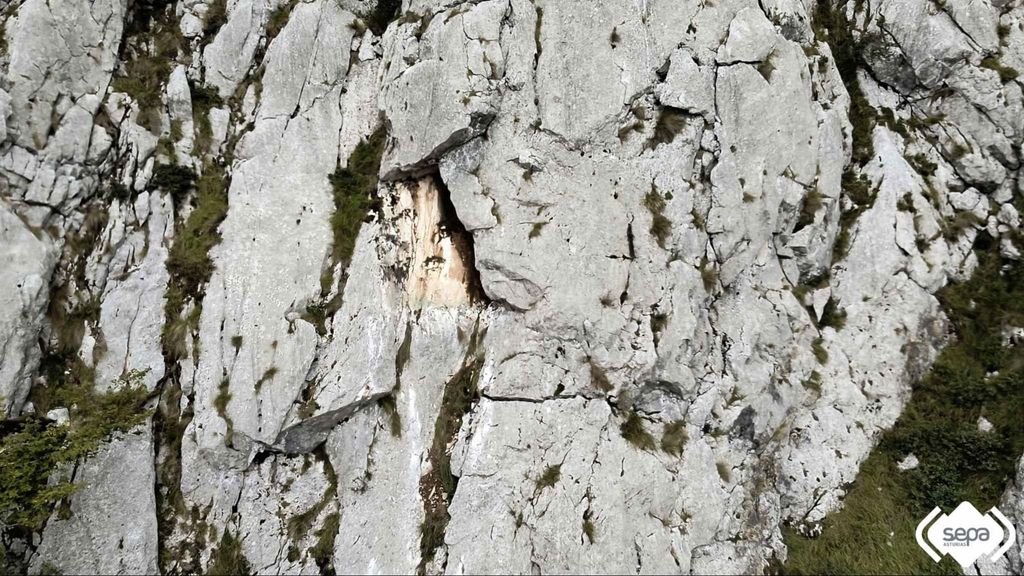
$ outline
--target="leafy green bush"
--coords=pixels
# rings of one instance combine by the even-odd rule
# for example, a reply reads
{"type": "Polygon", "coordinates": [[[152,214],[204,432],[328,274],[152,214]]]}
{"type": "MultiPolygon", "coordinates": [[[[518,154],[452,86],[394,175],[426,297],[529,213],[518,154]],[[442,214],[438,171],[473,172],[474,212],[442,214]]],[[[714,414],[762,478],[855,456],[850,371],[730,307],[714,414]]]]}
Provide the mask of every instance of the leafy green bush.
{"type": "Polygon", "coordinates": [[[89,380],[54,383],[49,393],[36,408],[42,412],[60,406],[70,407],[68,425],[60,426],[42,419],[30,418],[17,430],[4,436],[0,442],[0,524],[22,527],[31,530],[38,529],[46,519],[57,501],[72,494],[77,487],[66,481],[49,482],[54,472],[94,453],[106,439],[116,432],[127,431],[144,422],[148,414],[143,408],[149,394],[141,384],[142,372],[131,372],[108,393],[96,393],[89,380]]]}

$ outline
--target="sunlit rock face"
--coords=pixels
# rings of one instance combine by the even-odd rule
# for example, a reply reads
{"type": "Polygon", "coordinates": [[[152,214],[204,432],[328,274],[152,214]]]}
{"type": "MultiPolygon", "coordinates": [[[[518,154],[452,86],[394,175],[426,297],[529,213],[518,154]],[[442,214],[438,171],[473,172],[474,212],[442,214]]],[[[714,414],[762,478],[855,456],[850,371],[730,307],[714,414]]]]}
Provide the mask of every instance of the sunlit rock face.
{"type": "MultiPolygon", "coordinates": [[[[1020,144],[1024,135],[1021,84],[1006,70],[1024,70],[1024,7],[1008,1],[867,0],[840,6],[868,49],[852,74],[810,0],[402,0],[188,0],[161,2],[24,0],[5,9],[0,74],[0,408],[10,422],[50,408],[42,393],[81,373],[100,394],[132,372],[149,393],[144,424],[117,434],[67,472],[79,485],[32,538],[5,534],[4,545],[35,573],[53,567],[65,573],[233,572],[276,573],[750,573],[786,559],[781,526],[812,528],[841,506],[845,490],[950,336],[935,292],[975,269],[972,245],[980,232],[997,239],[1006,258],[1018,258],[1020,144]]],[[[1009,487],[1004,508],[1020,513],[1019,488],[1009,487]]],[[[1020,572],[1019,550],[1000,569],[1020,572]]]]}

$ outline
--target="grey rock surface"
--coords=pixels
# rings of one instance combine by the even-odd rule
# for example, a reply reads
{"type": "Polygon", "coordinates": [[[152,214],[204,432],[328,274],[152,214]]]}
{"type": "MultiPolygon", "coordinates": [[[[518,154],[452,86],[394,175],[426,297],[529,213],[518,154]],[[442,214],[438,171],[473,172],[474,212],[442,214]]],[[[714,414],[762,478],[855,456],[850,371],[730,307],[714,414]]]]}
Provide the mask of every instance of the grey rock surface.
{"type": "MultiPolygon", "coordinates": [[[[1022,85],[1007,69],[1024,70],[1024,9],[1019,2],[882,0],[845,4],[866,48],[854,91],[835,38],[824,37],[811,0],[564,1],[180,0],[150,15],[122,0],[26,0],[3,11],[6,46],[0,58],[0,396],[5,421],[26,416],[25,399],[84,371],[100,394],[128,373],[140,373],[153,417],[72,467],[81,488],[65,499],[24,551],[31,572],[196,573],[242,565],[257,573],[759,573],[786,557],[782,526],[813,530],[837,510],[864,462],[951,336],[935,292],[975,270],[974,241],[990,235],[1008,259],[1020,257],[1022,85]],[[57,375],[39,362],[59,356],[76,368],[57,375]],[[146,60],[170,45],[171,62],[146,60]],[[113,83],[143,68],[154,76],[113,83]],[[866,21],[855,3],[882,17],[866,21]]],[[[1003,499],[1004,512],[1023,521],[1018,477],[1003,499]]],[[[1020,572],[1020,551],[992,571],[1020,572]]],[[[1007,326],[1006,346],[1021,344],[1007,326]]]]}

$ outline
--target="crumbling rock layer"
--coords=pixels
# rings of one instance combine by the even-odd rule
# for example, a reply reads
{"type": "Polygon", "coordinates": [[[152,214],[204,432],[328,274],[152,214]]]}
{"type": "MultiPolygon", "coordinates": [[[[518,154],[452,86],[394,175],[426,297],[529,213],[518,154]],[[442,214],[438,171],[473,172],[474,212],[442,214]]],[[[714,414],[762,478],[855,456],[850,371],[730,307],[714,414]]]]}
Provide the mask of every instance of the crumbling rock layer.
{"type": "Polygon", "coordinates": [[[80,464],[81,487],[35,537],[17,547],[34,572],[48,565],[68,573],[194,572],[231,560],[258,573],[532,572],[755,573],[786,556],[780,525],[812,526],[841,505],[845,488],[948,337],[935,291],[973,270],[972,242],[980,230],[1001,239],[1005,257],[1019,257],[1008,237],[1020,224],[1012,199],[1021,193],[1022,85],[999,68],[1024,70],[1024,9],[1017,0],[869,0],[837,4],[875,43],[851,79],[811,0],[578,0],[230,1],[23,0],[4,9],[0,150],[0,397],[5,418],[29,413],[41,357],[59,340],[47,309],[93,303],[74,355],[94,370],[100,390],[129,370],[144,371],[154,417],[80,464]],[[374,198],[361,226],[341,228],[338,174],[369,163],[360,144],[381,128],[388,134],[371,179],[374,198]],[[173,254],[176,243],[214,237],[199,283],[184,284],[173,254]],[[124,82],[155,52],[166,61],[154,84],[124,82]],[[168,165],[186,168],[199,178],[175,193],[167,183],[168,165]],[[190,236],[210,207],[226,203],[204,236],[190,236]],[[865,110],[891,118],[862,131],[865,110]],[[333,257],[346,241],[352,254],[333,257]]]}

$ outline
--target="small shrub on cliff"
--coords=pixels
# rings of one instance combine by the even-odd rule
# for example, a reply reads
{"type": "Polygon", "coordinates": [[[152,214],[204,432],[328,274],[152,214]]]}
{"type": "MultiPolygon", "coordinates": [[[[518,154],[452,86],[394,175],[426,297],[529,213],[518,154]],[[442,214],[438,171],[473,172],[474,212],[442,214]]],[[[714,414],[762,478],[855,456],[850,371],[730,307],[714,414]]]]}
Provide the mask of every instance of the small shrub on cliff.
{"type": "MultiPolygon", "coordinates": [[[[345,167],[339,167],[330,175],[329,180],[333,190],[335,210],[330,219],[333,236],[331,253],[332,263],[347,266],[353,254],[359,229],[371,210],[377,205],[376,190],[381,159],[387,137],[386,129],[382,126],[366,139],[360,142],[352,152],[345,167]]],[[[331,266],[322,280],[322,294],[328,293],[333,284],[333,266],[331,266]]]]}
{"type": "Polygon", "coordinates": [[[647,431],[639,414],[634,411],[630,411],[623,422],[620,426],[620,432],[623,438],[637,449],[651,451],[656,448],[656,443],[654,437],[647,431]]]}
{"type": "Polygon", "coordinates": [[[78,487],[64,480],[49,482],[54,473],[93,453],[115,432],[126,431],[144,422],[148,415],[143,408],[148,396],[141,382],[143,372],[131,372],[111,392],[96,393],[90,381],[55,384],[46,400],[49,404],[37,406],[40,411],[59,406],[71,406],[68,425],[59,426],[43,419],[30,418],[0,440],[0,524],[18,526],[29,529],[38,529],[49,515],[55,503],[73,493],[78,487]]]}

